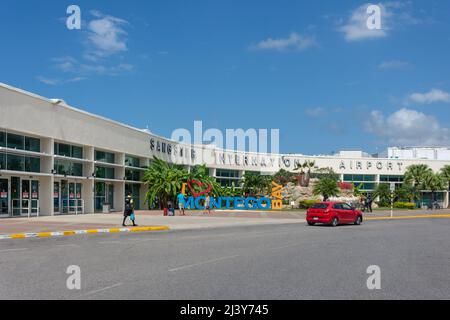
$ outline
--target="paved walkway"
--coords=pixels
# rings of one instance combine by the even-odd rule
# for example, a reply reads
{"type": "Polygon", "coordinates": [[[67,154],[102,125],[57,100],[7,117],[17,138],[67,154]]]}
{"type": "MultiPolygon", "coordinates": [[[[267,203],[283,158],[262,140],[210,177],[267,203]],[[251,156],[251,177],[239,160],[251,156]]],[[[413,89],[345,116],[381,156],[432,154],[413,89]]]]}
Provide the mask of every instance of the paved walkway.
{"type": "MultiPolygon", "coordinates": [[[[179,216],[177,212],[175,217],[168,216],[163,216],[162,211],[138,211],[136,213],[138,226],[167,226],[172,230],[179,230],[213,228],[253,225],[303,223],[305,222],[305,211],[217,211],[207,214],[197,211],[186,212],[186,216],[179,216]]],[[[118,213],[110,214],[93,214],[81,215],[49,216],[29,219],[25,218],[12,218],[0,219],[0,235],[20,233],[30,233],[109,228],[120,227],[122,222],[122,214],[118,213]]],[[[394,211],[394,216],[404,218],[422,218],[437,215],[450,218],[450,209],[430,211],[419,210],[409,211],[394,211]]],[[[390,211],[375,211],[364,215],[367,220],[375,219],[384,219],[390,217],[390,211]]]]}

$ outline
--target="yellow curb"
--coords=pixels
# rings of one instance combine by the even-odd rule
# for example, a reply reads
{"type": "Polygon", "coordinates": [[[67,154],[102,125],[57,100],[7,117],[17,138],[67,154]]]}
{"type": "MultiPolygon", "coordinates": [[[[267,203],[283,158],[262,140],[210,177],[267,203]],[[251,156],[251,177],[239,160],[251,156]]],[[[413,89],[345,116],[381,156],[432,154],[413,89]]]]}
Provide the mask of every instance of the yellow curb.
{"type": "Polygon", "coordinates": [[[363,219],[368,220],[373,220],[371,221],[378,220],[393,220],[412,219],[417,219],[436,218],[450,218],[450,214],[437,214],[435,215],[422,215],[408,216],[404,216],[384,217],[366,217],[363,219]]]}
{"type": "Polygon", "coordinates": [[[52,236],[51,232],[44,232],[42,233],[38,233],[37,236],[40,237],[50,237],[52,236]]]}
{"type": "Polygon", "coordinates": [[[11,239],[38,238],[50,237],[71,236],[85,234],[113,233],[128,232],[133,232],[156,231],[165,231],[171,229],[167,226],[155,226],[151,227],[145,227],[123,228],[97,229],[83,230],[73,230],[65,231],[49,232],[31,233],[27,233],[7,235],[0,235],[0,240],[5,239],[11,239]]]}
{"type": "Polygon", "coordinates": [[[14,234],[10,236],[12,240],[13,239],[25,238],[27,236],[24,234],[14,234]]]}

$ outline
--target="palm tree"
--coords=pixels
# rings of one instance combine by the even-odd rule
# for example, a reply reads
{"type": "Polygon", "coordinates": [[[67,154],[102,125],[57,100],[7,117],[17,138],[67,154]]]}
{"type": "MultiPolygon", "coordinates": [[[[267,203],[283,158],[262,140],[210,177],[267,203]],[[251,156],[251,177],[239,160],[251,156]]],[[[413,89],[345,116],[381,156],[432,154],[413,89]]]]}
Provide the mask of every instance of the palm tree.
{"type": "MultiPolygon", "coordinates": [[[[212,190],[211,192],[214,196],[218,196],[222,195],[223,190],[220,185],[216,180],[215,178],[209,175],[209,169],[205,166],[207,165],[200,165],[195,167],[194,167],[188,175],[187,179],[184,182],[195,180],[199,181],[205,185],[210,185],[212,186],[212,190]]],[[[194,185],[192,186],[195,190],[196,189],[200,188],[194,185]]]]}
{"type": "Polygon", "coordinates": [[[327,201],[329,197],[333,197],[338,195],[340,191],[340,189],[336,180],[329,178],[324,178],[320,180],[314,185],[313,194],[315,195],[319,195],[323,196],[323,201],[327,201]]]}
{"type": "Polygon", "coordinates": [[[421,187],[424,190],[431,191],[430,194],[430,203],[432,204],[434,200],[434,196],[437,191],[440,191],[445,190],[447,182],[443,176],[443,175],[439,173],[435,173],[431,172],[432,173],[428,173],[424,178],[424,182],[423,180],[421,187]]]}
{"type": "Polygon", "coordinates": [[[312,161],[306,160],[303,164],[297,163],[295,168],[294,171],[299,171],[299,173],[297,176],[298,185],[302,186],[303,187],[308,187],[313,170],[318,169],[315,164],[315,161],[312,161]]]}
{"type": "Polygon", "coordinates": [[[412,203],[412,202],[416,202],[420,200],[420,192],[418,192],[418,188],[415,188],[413,185],[405,183],[395,190],[394,195],[396,201],[405,200],[407,200],[412,203]]]}
{"type": "Polygon", "coordinates": [[[277,183],[282,185],[286,185],[287,183],[292,181],[293,179],[294,174],[284,169],[280,169],[273,177],[273,180],[277,183]]]}
{"type": "Polygon", "coordinates": [[[450,188],[450,165],[445,165],[440,171],[442,176],[447,182],[447,187],[450,188]]]}
{"type": "Polygon", "coordinates": [[[391,194],[390,187],[389,185],[385,183],[380,183],[376,188],[374,193],[374,197],[378,197],[380,200],[381,206],[385,206],[390,204],[391,202],[391,194]]]}
{"type": "Polygon", "coordinates": [[[146,201],[150,206],[154,205],[157,200],[160,208],[166,208],[169,201],[174,201],[176,197],[177,193],[179,193],[182,187],[183,182],[187,181],[189,174],[186,169],[178,166],[172,165],[162,160],[155,157],[149,167],[144,174],[142,180],[148,188],[146,196],[146,201]]]}
{"type": "Polygon", "coordinates": [[[420,164],[416,165],[412,165],[408,167],[407,168],[405,174],[405,180],[404,178],[405,183],[409,184],[415,187],[419,187],[423,184],[425,177],[429,174],[433,172],[431,168],[427,165],[423,164],[420,164]]]}
{"type": "Polygon", "coordinates": [[[244,193],[248,193],[252,195],[260,195],[268,192],[270,188],[271,180],[272,182],[272,177],[254,173],[250,172],[246,172],[244,176],[243,185],[243,189],[244,193]]]}

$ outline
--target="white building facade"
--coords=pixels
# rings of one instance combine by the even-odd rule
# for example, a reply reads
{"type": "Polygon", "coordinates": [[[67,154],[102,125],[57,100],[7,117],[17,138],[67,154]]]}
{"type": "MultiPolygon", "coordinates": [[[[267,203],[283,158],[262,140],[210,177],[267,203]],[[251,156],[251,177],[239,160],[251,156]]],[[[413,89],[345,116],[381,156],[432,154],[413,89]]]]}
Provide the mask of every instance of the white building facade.
{"type": "MultiPolygon", "coordinates": [[[[321,168],[329,167],[341,176],[341,180],[361,185],[364,190],[373,190],[378,183],[402,183],[406,168],[413,164],[426,164],[436,172],[450,163],[450,159],[423,159],[400,157],[375,158],[361,152],[342,152],[333,156],[310,156],[291,154],[261,154],[224,150],[202,145],[185,145],[153,134],[147,131],[134,128],[69,106],[63,100],[52,100],[0,83],[0,217],[30,216],[102,212],[105,204],[113,211],[123,211],[125,194],[131,193],[139,209],[145,209],[146,186],[141,182],[142,175],[154,157],[190,167],[206,163],[212,175],[223,185],[229,185],[233,182],[238,182],[247,171],[271,174],[281,169],[293,171],[297,164],[311,159],[321,168]]],[[[440,201],[448,206],[449,190],[440,193],[440,201]]]]}

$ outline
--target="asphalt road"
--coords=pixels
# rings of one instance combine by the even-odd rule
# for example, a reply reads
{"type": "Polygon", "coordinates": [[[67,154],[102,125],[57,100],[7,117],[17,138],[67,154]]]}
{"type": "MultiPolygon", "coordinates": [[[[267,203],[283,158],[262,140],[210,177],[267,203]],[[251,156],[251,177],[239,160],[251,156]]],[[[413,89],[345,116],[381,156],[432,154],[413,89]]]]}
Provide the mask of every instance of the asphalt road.
{"type": "Polygon", "coordinates": [[[360,226],[320,227],[309,227],[303,224],[242,227],[189,231],[131,234],[99,235],[57,238],[8,240],[0,242],[0,299],[228,299],[436,299],[450,299],[450,219],[419,219],[400,221],[369,221],[360,226]],[[78,265],[81,271],[81,290],[70,290],[66,288],[67,268],[71,265],[78,265]],[[381,290],[368,290],[366,283],[369,276],[366,272],[369,265],[378,265],[381,270],[381,290]]]}

